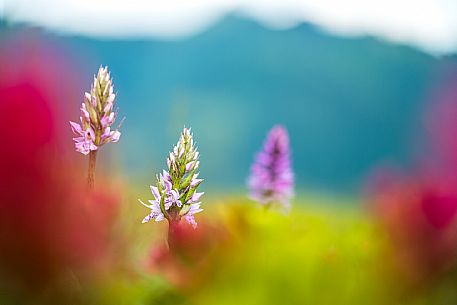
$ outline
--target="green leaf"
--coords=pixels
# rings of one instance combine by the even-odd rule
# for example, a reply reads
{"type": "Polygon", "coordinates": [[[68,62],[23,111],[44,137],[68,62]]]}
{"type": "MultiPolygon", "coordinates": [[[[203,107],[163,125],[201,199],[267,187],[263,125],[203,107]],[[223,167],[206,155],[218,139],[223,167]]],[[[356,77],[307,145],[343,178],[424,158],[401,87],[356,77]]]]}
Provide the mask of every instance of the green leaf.
{"type": "Polygon", "coordinates": [[[191,188],[187,193],[185,200],[186,203],[191,197],[192,197],[196,190],[196,186],[195,188],[191,188]]]}
{"type": "Polygon", "coordinates": [[[179,213],[180,216],[185,216],[183,215],[187,214],[190,209],[190,205],[188,204],[183,204],[179,213]]]}
{"type": "Polygon", "coordinates": [[[195,167],[192,171],[190,171],[188,175],[183,180],[181,184],[181,188],[183,189],[188,187],[189,186],[191,182],[193,177],[195,174],[197,170],[195,167]]]}
{"type": "Polygon", "coordinates": [[[164,214],[165,218],[169,219],[169,217],[168,213],[165,208],[164,203],[165,196],[162,194],[161,193],[160,208],[162,213],[164,214]]]}

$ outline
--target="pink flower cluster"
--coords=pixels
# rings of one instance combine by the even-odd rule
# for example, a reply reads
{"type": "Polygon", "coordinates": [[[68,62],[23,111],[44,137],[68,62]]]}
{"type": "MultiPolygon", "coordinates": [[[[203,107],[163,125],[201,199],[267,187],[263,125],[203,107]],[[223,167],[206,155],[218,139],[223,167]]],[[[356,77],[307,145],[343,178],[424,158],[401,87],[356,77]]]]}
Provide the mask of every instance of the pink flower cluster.
{"type": "Polygon", "coordinates": [[[109,142],[118,142],[121,134],[118,129],[112,130],[111,127],[115,120],[117,115],[117,110],[114,112],[114,104],[116,95],[113,92],[113,85],[107,68],[100,67],[97,75],[94,79],[90,94],[86,91],[84,101],[81,106],[81,110],[80,123],[70,122],[73,133],[78,136],[74,138],[76,151],[86,155],[91,151],[94,151],[103,145],[109,142]]]}

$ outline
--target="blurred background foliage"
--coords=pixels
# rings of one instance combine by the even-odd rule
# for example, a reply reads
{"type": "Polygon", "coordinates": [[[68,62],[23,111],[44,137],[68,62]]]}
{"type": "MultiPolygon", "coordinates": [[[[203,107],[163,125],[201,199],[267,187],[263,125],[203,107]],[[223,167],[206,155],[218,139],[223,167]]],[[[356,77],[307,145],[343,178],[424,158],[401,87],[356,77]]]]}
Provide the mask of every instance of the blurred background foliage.
{"type": "MultiPolygon", "coordinates": [[[[167,152],[175,141],[175,133],[184,125],[191,126],[196,133],[198,144],[206,165],[202,167],[202,175],[208,178],[206,183],[209,187],[239,190],[243,187],[254,152],[258,149],[268,129],[275,124],[281,123],[289,129],[294,157],[295,168],[298,186],[348,194],[355,191],[374,163],[388,161],[403,166],[411,165],[411,153],[420,147],[423,133],[422,114],[426,105],[445,80],[452,76],[457,60],[454,54],[438,58],[410,46],[394,44],[369,36],[343,38],[328,33],[311,24],[304,23],[290,29],[279,30],[269,29],[252,20],[236,15],[229,15],[198,35],[179,40],[162,40],[151,38],[97,39],[78,36],[64,36],[17,26],[4,26],[2,31],[3,41],[7,44],[15,44],[15,53],[32,48],[39,57],[40,45],[51,46],[53,55],[70,57],[81,87],[87,87],[95,68],[101,64],[108,65],[113,73],[121,114],[131,119],[125,120],[124,137],[117,150],[121,152],[118,158],[126,176],[144,183],[149,179],[151,173],[160,170],[167,152]]],[[[80,89],[61,101],[70,109],[77,109],[81,96],[80,89]]]]}

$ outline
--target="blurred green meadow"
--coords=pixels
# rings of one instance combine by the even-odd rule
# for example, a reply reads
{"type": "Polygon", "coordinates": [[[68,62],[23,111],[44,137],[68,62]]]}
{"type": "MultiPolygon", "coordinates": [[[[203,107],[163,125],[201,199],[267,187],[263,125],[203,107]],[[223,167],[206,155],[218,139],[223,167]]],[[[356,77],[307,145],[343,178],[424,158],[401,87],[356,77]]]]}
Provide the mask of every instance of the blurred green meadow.
{"type": "Polygon", "coordinates": [[[449,277],[427,286],[412,286],[395,270],[390,260],[392,252],[386,235],[369,213],[360,208],[360,202],[345,200],[346,204],[337,204],[338,198],[324,196],[300,194],[290,214],[286,215],[262,208],[242,195],[229,197],[210,195],[206,198],[205,212],[198,215],[199,228],[191,236],[187,236],[177,256],[160,259],[154,258],[158,249],[166,247],[166,222],[138,225],[145,212],[144,206],[129,204],[135,201],[137,196],[148,199],[148,192],[137,190],[125,200],[119,230],[129,242],[127,256],[135,271],[130,270],[108,275],[92,288],[99,304],[319,304],[454,304],[457,300],[457,294],[453,286],[455,278],[449,277]]]}

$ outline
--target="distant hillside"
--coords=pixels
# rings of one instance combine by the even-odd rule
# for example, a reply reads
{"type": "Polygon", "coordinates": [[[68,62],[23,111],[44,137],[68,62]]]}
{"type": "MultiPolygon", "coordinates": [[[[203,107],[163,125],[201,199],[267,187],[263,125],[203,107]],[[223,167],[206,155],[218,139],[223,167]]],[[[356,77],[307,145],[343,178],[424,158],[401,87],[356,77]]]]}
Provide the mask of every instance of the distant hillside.
{"type": "MultiPolygon", "coordinates": [[[[63,45],[79,58],[81,70],[91,76],[100,63],[109,65],[114,74],[121,114],[127,116],[120,145],[122,163],[132,177],[152,177],[155,172],[164,166],[166,153],[177,139],[179,130],[185,125],[193,128],[202,154],[202,174],[207,180],[206,186],[243,187],[254,154],[259,148],[268,129],[276,123],[284,124],[290,131],[296,175],[299,186],[318,187],[336,191],[353,188],[373,165],[386,159],[407,165],[416,135],[420,135],[420,118],[423,101],[443,69],[443,61],[410,47],[394,45],[372,38],[338,38],[307,24],[281,31],[267,29],[252,21],[235,16],[228,16],[200,35],[179,41],[135,40],[109,40],[105,41],[76,37],[45,36],[63,45]]],[[[77,108],[77,101],[71,107],[77,108]]]]}

